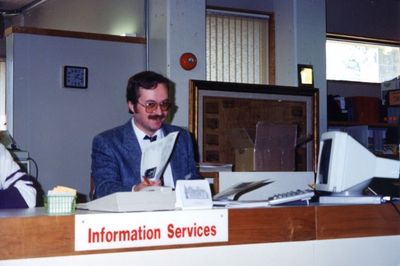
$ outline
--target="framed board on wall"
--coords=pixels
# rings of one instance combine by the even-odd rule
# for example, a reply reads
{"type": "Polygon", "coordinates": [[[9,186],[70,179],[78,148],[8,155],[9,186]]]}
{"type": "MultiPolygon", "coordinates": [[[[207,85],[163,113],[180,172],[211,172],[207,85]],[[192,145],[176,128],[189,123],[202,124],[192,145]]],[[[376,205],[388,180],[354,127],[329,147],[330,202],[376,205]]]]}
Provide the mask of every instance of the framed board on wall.
{"type": "Polygon", "coordinates": [[[312,171],[316,169],[316,165],[318,153],[318,112],[319,96],[318,89],[268,85],[251,84],[190,80],[189,105],[189,129],[195,137],[199,155],[199,162],[216,163],[233,163],[233,140],[229,138],[229,131],[236,128],[255,129],[257,122],[262,121],[273,123],[288,123],[297,125],[298,143],[296,150],[296,171],[312,171]]]}

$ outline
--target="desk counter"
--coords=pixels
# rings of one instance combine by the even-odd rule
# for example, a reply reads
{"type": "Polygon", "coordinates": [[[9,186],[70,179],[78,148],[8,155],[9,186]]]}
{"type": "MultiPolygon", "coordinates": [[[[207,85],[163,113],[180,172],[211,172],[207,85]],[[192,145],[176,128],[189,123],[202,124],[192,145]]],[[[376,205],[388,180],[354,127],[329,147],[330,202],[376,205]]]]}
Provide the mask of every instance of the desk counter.
{"type": "MultiPolygon", "coordinates": [[[[41,208],[26,210],[13,210],[0,212],[0,259],[13,259],[91,254],[134,251],[212,246],[220,246],[265,243],[300,241],[379,236],[400,235],[400,214],[391,203],[379,205],[340,206],[307,206],[240,209],[229,209],[228,213],[229,233],[229,242],[219,243],[137,248],[130,248],[114,250],[88,251],[82,251],[78,252],[74,250],[74,238],[75,220],[73,215],[63,216],[47,216],[41,208]]],[[[87,213],[79,211],[80,215],[87,213]]]]}

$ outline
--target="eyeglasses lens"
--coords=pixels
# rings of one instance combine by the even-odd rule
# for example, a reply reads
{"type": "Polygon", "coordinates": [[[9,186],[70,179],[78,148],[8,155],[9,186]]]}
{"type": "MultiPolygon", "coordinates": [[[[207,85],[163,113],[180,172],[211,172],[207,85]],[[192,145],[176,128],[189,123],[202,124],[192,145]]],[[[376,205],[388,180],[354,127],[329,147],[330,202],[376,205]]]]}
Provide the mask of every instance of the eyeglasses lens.
{"type": "Polygon", "coordinates": [[[145,109],[147,113],[151,113],[155,111],[158,107],[159,106],[162,111],[168,111],[172,103],[165,101],[160,103],[154,102],[147,102],[145,105],[145,109]]]}

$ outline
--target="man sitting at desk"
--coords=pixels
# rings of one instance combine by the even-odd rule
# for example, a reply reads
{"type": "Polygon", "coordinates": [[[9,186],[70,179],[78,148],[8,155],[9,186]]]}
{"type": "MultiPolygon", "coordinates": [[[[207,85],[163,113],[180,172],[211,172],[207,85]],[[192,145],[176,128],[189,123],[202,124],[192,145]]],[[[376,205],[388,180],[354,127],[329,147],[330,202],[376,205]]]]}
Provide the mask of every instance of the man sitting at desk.
{"type": "Polygon", "coordinates": [[[138,191],[148,186],[165,186],[174,187],[177,179],[196,179],[200,177],[195,164],[192,140],[189,132],[179,127],[164,123],[172,104],[169,99],[169,89],[171,81],[161,75],[151,71],[145,71],[132,76],[128,81],[126,95],[129,111],[133,116],[128,122],[118,127],[106,131],[98,135],[93,139],[92,148],[92,175],[95,187],[95,198],[122,191],[138,191]],[[141,155],[143,148],[151,142],[162,138],[175,131],[179,131],[177,139],[169,161],[163,174],[162,180],[150,181],[140,176],[141,155]]]}
{"type": "Polygon", "coordinates": [[[22,171],[9,152],[4,146],[5,145],[0,144],[0,209],[11,208],[26,208],[35,207],[36,203],[36,194],[37,192],[32,181],[31,177],[22,171]]]}

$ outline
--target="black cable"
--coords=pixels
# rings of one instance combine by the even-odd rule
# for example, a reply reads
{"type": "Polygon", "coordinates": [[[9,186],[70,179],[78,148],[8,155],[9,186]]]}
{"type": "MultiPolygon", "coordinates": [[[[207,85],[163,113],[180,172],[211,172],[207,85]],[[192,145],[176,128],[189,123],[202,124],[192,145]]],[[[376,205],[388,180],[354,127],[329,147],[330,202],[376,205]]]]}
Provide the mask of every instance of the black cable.
{"type": "Polygon", "coordinates": [[[32,161],[35,166],[36,174],[36,180],[38,180],[39,174],[38,166],[36,162],[33,158],[29,157],[27,159],[28,161],[32,161]]]}

